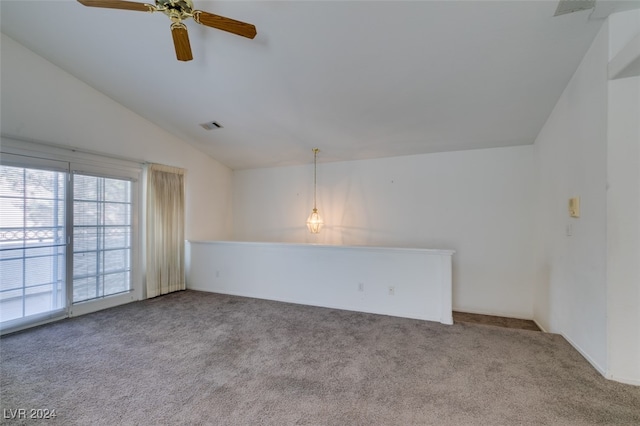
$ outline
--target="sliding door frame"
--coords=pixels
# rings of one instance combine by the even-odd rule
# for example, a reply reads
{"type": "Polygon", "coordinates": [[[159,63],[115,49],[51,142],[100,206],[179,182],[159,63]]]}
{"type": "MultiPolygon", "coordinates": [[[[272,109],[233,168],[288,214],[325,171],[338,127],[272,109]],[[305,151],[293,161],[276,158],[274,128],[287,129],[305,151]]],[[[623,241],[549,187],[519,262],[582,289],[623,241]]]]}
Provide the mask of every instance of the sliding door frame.
{"type": "MultiPolygon", "coordinates": [[[[73,302],[73,270],[67,271],[68,293],[69,316],[76,316],[142,299],[142,282],[140,278],[140,255],[141,251],[139,221],[140,187],[140,176],[141,170],[136,171],[125,169],[119,169],[73,162],[71,166],[71,186],[73,186],[75,176],[80,175],[126,180],[131,181],[131,289],[127,292],[85,301],[73,302]]],[[[69,197],[70,208],[73,210],[74,197],[69,197]]],[[[72,218],[70,233],[73,234],[74,223],[72,218]]],[[[70,251],[73,256],[73,237],[71,243],[70,251]]],[[[68,260],[73,262],[72,258],[68,260]]]]}
{"type": "Polygon", "coordinates": [[[67,239],[65,266],[66,292],[66,306],[54,315],[36,315],[23,321],[15,320],[3,325],[0,333],[5,334],[68,317],[76,316],[104,309],[144,298],[145,294],[143,282],[143,225],[141,211],[143,190],[142,185],[143,163],[135,161],[79,151],[59,146],[2,137],[0,148],[0,163],[20,167],[50,169],[67,172],[65,203],[66,216],[65,223],[65,231],[67,239]],[[73,205],[74,201],[73,190],[73,176],[79,174],[131,181],[131,273],[130,288],[128,292],[77,303],[73,303],[73,205]]]}

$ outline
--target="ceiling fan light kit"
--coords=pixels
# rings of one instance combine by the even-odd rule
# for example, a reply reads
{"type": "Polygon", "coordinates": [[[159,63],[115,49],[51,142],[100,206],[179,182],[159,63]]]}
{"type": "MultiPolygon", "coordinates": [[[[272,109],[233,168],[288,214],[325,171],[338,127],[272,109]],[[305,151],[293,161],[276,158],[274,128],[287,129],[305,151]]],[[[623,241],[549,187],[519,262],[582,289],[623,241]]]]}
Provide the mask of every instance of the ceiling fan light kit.
{"type": "Polygon", "coordinates": [[[193,2],[189,0],[155,0],[155,5],[151,4],[117,0],[78,0],[78,2],[86,6],[148,12],[162,12],[172,20],[171,29],[177,59],[181,61],[188,61],[193,59],[186,25],[182,21],[191,18],[198,24],[218,29],[248,38],[253,39],[257,33],[254,25],[235,20],[203,11],[193,9],[193,2]]]}

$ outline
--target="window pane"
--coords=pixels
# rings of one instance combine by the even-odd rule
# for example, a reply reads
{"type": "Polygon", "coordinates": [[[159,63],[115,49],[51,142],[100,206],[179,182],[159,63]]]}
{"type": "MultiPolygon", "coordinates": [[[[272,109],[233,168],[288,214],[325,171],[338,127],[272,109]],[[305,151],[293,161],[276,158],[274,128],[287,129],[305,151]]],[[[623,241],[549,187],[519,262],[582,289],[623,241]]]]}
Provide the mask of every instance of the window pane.
{"type": "Polygon", "coordinates": [[[110,203],[105,205],[105,224],[112,225],[126,225],[130,223],[129,214],[128,204],[122,204],[110,203]]]}
{"type": "Polygon", "coordinates": [[[22,198],[24,191],[24,169],[19,167],[2,166],[0,169],[0,195],[5,200],[7,199],[3,197],[17,197],[22,198]]]}
{"type": "Polygon", "coordinates": [[[11,259],[8,256],[12,254],[9,250],[5,252],[2,252],[3,255],[0,261],[1,268],[0,269],[0,291],[7,292],[10,290],[18,290],[22,291],[23,275],[24,269],[23,267],[24,259],[21,257],[11,259]]]}
{"type": "Polygon", "coordinates": [[[92,299],[99,297],[96,290],[96,285],[95,278],[74,278],[73,287],[73,298],[74,302],[92,299]]]}
{"type": "Polygon", "coordinates": [[[106,179],[105,184],[105,200],[112,202],[118,202],[129,203],[129,189],[130,183],[127,181],[111,179],[106,179]]]}
{"type": "Polygon", "coordinates": [[[93,200],[97,199],[97,190],[98,178],[91,176],[87,176],[76,174],[74,176],[74,198],[76,201],[81,200],[93,200]]]}
{"type": "Polygon", "coordinates": [[[96,276],[98,271],[97,264],[98,260],[96,251],[90,252],[85,252],[77,253],[74,248],[73,265],[74,277],[83,278],[87,277],[96,276]]]}
{"type": "Polygon", "coordinates": [[[112,274],[104,276],[104,287],[105,295],[110,295],[119,293],[124,292],[129,290],[128,286],[123,284],[130,280],[130,276],[129,272],[121,272],[123,273],[112,274]]]}
{"type": "Polygon", "coordinates": [[[106,234],[105,243],[105,249],[122,248],[130,248],[129,244],[131,240],[130,233],[130,227],[124,226],[119,226],[115,227],[110,227],[105,230],[106,234]]]}
{"type": "Polygon", "coordinates": [[[73,231],[74,245],[74,252],[76,253],[85,251],[90,250],[96,247],[97,242],[96,227],[86,227],[76,226],[73,231]]]}
{"type": "Polygon", "coordinates": [[[75,200],[74,203],[74,227],[85,225],[94,225],[98,224],[99,218],[99,204],[95,202],[91,202],[75,200]]]}
{"type": "Polygon", "coordinates": [[[107,272],[125,271],[129,269],[130,250],[110,250],[104,252],[104,271],[107,272]]]}

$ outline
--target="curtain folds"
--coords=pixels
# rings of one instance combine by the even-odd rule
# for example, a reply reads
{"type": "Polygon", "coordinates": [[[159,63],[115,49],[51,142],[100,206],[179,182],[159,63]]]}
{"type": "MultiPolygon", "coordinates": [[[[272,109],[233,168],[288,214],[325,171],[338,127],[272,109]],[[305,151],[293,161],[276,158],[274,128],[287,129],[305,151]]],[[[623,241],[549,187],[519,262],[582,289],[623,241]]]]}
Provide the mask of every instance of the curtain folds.
{"type": "Polygon", "coordinates": [[[147,298],[186,289],[185,274],[185,237],[184,233],[185,221],[184,169],[156,164],[148,165],[147,182],[146,274],[147,298]]]}

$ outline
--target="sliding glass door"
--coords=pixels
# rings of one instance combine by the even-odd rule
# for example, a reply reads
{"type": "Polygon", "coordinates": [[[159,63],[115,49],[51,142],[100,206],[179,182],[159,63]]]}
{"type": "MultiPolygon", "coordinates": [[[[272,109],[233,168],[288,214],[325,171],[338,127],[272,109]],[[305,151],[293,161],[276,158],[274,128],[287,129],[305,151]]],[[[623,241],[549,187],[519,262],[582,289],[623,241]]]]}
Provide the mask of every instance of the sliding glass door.
{"type": "Polygon", "coordinates": [[[100,165],[58,161],[3,153],[0,168],[0,326],[2,330],[20,328],[24,325],[89,312],[140,298],[140,291],[133,293],[136,280],[137,244],[136,220],[137,214],[137,171],[100,165]]]}

